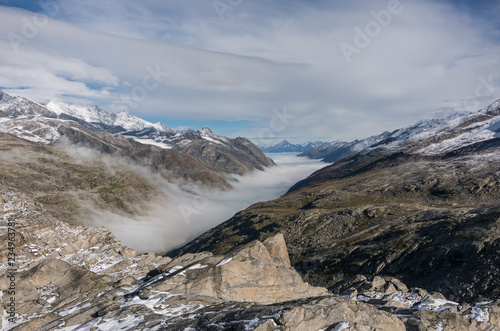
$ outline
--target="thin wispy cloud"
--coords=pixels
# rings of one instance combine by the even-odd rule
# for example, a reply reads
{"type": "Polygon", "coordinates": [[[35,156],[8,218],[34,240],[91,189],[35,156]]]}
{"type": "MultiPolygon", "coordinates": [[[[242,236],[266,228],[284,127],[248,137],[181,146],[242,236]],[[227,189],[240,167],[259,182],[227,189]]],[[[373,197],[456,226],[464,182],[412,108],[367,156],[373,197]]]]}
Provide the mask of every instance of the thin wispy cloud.
{"type": "Polygon", "coordinates": [[[499,22],[493,18],[500,9],[494,1],[360,1],[354,2],[306,1],[242,1],[227,3],[229,7],[215,8],[213,1],[143,1],[139,2],[51,0],[41,6],[23,7],[47,15],[47,23],[37,28],[32,12],[3,6],[0,11],[0,87],[12,89],[10,93],[32,97],[41,102],[53,99],[79,98],[97,103],[110,110],[123,109],[142,117],[169,125],[169,121],[227,121],[227,131],[231,135],[244,134],[252,138],[268,127],[275,107],[286,107],[296,117],[276,136],[310,140],[327,137],[345,140],[359,138],[397,128],[419,119],[443,115],[453,111],[472,111],[500,97],[499,22]],[[160,77],[155,88],[144,88],[144,79],[152,69],[160,77]],[[231,131],[231,120],[251,122],[247,129],[236,128],[231,131]],[[28,21],[38,30],[28,38],[22,37],[28,21]],[[12,45],[12,33],[24,38],[15,51],[12,45]],[[355,47],[346,53],[346,44],[355,47]]]}

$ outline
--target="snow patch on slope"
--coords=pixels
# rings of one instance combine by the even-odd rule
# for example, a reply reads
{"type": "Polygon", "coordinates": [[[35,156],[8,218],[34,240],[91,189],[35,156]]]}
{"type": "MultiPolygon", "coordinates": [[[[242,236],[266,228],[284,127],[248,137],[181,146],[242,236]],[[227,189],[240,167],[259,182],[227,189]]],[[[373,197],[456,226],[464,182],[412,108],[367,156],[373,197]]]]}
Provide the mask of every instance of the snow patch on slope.
{"type": "Polygon", "coordinates": [[[140,143],[147,145],[151,145],[163,148],[164,149],[172,149],[173,146],[169,144],[162,142],[157,141],[152,139],[144,139],[133,136],[129,136],[125,135],[124,137],[129,138],[131,138],[140,143]]]}
{"type": "Polygon", "coordinates": [[[57,130],[62,121],[58,120],[50,119],[40,116],[30,117],[22,116],[15,118],[0,118],[0,132],[8,133],[16,136],[36,143],[49,144],[59,140],[61,136],[57,130]]]}

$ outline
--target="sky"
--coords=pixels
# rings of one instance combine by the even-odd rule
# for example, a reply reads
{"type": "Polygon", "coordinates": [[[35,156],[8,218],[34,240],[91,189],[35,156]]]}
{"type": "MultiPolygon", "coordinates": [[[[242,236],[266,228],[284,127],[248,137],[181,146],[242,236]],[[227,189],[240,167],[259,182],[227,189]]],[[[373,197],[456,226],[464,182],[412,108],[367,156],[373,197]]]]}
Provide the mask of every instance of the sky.
{"type": "Polygon", "coordinates": [[[43,0],[39,1],[0,0],[0,88],[9,94],[23,96],[41,103],[56,100],[78,104],[95,103],[109,111],[126,111],[152,122],[160,121],[173,128],[210,126],[215,133],[232,137],[245,136],[260,144],[273,143],[285,138],[292,142],[346,140],[359,139],[412,124],[418,120],[477,110],[500,98],[500,5],[499,1],[431,0],[336,0],[278,0],[274,1],[252,0],[151,0],[135,1],[113,0],[43,0]]]}

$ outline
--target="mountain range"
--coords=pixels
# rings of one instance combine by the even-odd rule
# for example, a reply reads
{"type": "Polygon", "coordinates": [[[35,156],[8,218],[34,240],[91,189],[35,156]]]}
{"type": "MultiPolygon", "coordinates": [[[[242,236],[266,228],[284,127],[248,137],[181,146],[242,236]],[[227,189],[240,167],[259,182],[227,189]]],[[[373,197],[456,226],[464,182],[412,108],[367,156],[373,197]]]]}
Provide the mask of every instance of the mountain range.
{"type": "Polygon", "coordinates": [[[182,192],[231,190],[231,176],[274,165],[257,147],[244,138],[230,139],[214,135],[209,129],[174,131],[160,123],[152,124],[125,113],[110,114],[96,106],[80,107],[51,103],[45,106],[0,92],[0,228],[0,272],[9,276],[0,278],[0,300],[4,308],[0,328],[11,330],[253,330],[257,331],[362,330],[500,330],[500,100],[475,113],[422,121],[411,126],[350,143],[328,143],[311,150],[309,156],[334,161],[294,185],[287,193],[275,200],[256,203],[179,248],[162,255],[152,252],[142,254],[124,245],[106,228],[85,226],[85,220],[99,209],[102,217],[145,214],[152,206],[173,203],[165,192],[176,183],[182,192]]]}
{"type": "Polygon", "coordinates": [[[321,159],[325,162],[332,163],[344,158],[352,156],[386,139],[391,134],[388,132],[384,132],[381,134],[369,137],[364,139],[351,141],[352,142],[336,141],[320,144],[299,154],[299,156],[303,156],[315,159],[321,159]]]}
{"type": "Polygon", "coordinates": [[[206,167],[215,172],[234,174],[243,174],[257,169],[261,170],[265,167],[274,165],[273,161],[265,156],[255,145],[245,138],[230,139],[216,135],[208,128],[197,130],[190,129],[179,131],[167,127],[161,123],[151,123],[125,112],[115,113],[106,112],[96,105],[84,106],[70,105],[51,101],[45,106],[33,102],[24,98],[9,96],[0,90],[0,111],[14,119],[3,121],[1,131],[9,133],[14,132],[18,136],[29,140],[46,144],[53,144],[60,140],[62,135],[58,128],[79,125],[89,131],[100,133],[119,134],[145,144],[157,146],[163,149],[171,149],[194,157],[206,167]],[[34,119],[25,116],[40,116],[34,119]],[[29,126],[22,122],[30,122],[29,126]]]}
{"type": "MultiPolygon", "coordinates": [[[[365,150],[374,149],[385,146],[392,149],[402,148],[404,146],[409,146],[416,141],[423,141],[433,135],[438,135],[444,130],[456,125],[455,123],[468,123],[468,121],[480,121],[478,113],[474,114],[461,114],[457,113],[441,119],[437,119],[423,120],[413,125],[390,132],[386,131],[380,134],[363,139],[350,142],[336,141],[328,143],[324,143],[303,152],[298,156],[306,156],[315,159],[322,159],[326,162],[332,163],[354,155],[365,150]]],[[[449,149],[459,148],[461,144],[473,143],[480,140],[490,137],[490,135],[482,136],[485,132],[493,132],[493,138],[498,136],[498,127],[494,124],[486,130],[477,131],[471,129],[469,135],[461,136],[455,140],[446,140],[449,149]]],[[[445,150],[446,146],[442,145],[436,145],[425,151],[421,151],[424,153],[430,152],[433,147],[437,153],[439,149],[445,150]]],[[[496,107],[496,102],[489,107],[496,107]]]]}
{"type": "Polygon", "coordinates": [[[299,153],[307,151],[317,147],[325,143],[319,141],[311,142],[300,144],[292,144],[285,139],[277,144],[271,145],[258,145],[265,153],[281,153],[290,152],[299,153]]]}

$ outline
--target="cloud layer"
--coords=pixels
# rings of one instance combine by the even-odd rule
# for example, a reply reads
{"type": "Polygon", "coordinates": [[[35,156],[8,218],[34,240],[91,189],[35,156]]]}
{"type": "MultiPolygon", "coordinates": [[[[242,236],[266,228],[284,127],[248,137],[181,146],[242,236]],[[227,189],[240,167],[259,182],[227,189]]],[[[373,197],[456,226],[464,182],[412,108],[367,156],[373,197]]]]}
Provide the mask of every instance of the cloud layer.
{"type": "MultiPolygon", "coordinates": [[[[171,183],[167,183],[160,178],[154,178],[154,184],[168,197],[168,202],[160,204],[156,203],[150,204],[148,215],[132,217],[115,214],[108,211],[101,211],[95,210],[85,218],[90,226],[106,226],[124,244],[140,252],[154,251],[158,253],[164,253],[189,241],[204,232],[228,219],[236,213],[257,202],[270,200],[278,197],[283,194],[296,182],[326,165],[322,162],[305,158],[299,158],[291,154],[276,154],[271,155],[279,166],[271,168],[248,175],[235,177],[234,190],[227,192],[201,191],[195,187],[188,189],[171,183]]],[[[143,173],[145,177],[153,175],[143,173]]]]}
{"type": "Polygon", "coordinates": [[[53,99],[96,102],[108,109],[123,109],[147,119],[164,121],[168,126],[168,120],[229,121],[248,121],[248,127],[235,130],[232,135],[258,136],[263,129],[270,129],[274,108],[286,107],[295,117],[280,130],[271,130],[275,138],[288,137],[296,140],[361,138],[405,125],[418,119],[442,115],[452,111],[472,111],[500,97],[500,81],[498,20],[481,18],[498,16],[500,6],[484,2],[412,1],[406,0],[341,2],[321,1],[214,1],[143,1],[139,2],[54,0],[42,3],[38,14],[8,7],[0,7],[0,87],[13,89],[11,93],[31,97],[41,102],[53,99]],[[351,45],[348,53],[342,45],[351,45]]]}

